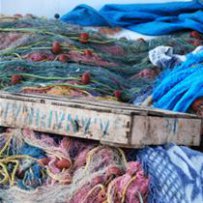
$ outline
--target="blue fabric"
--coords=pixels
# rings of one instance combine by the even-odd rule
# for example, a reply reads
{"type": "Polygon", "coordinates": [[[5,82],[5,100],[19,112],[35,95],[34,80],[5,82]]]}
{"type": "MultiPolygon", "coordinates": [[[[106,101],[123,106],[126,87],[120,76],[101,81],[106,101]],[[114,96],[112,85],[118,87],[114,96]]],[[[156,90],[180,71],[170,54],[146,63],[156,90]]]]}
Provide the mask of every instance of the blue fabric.
{"type": "Polygon", "coordinates": [[[29,144],[24,144],[21,148],[19,154],[32,156],[32,157],[36,158],[40,158],[38,159],[46,157],[45,154],[45,152],[43,150],[33,146],[27,145],[29,144]]]}
{"type": "Polygon", "coordinates": [[[192,103],[198,98],[203,97],[203,76],[202,78],[203,72],[203,50],[199,53],[194,54],[189,54],[186,61],[181,64],[180,66],[176,67],[163,78],[159,82],[161,83],[156,86],[153,92],[153,103],[154,107],[170,110],[181,112],[187,112],[192,103]]]}
{"type": "Polygon", "coordinates": [[[142,150],[138,154],[138,160],[143,164],[144,170],[150,177],[150,190],[148,202],[151,203],[198,203],[203,202],[203,153],[190,149],[186,147],[180,147],[172,144],[161,147],[152,148],[148,147],[142,150]]]}
{"type": "Polygon", "coordinates": [[[196,1],[186,2],[177,2],[157,4],[121,4],[123,5],[115,4],[108,4],[103,7],[100,11],[97,11],[91,7],[87,5],[80,5],[78,6],[70,12],[61,17],[61,20],[68,23],[78,24],[84,26],[104,26],[121,27],[144,34],[151,35],[161,35],[171,33],[177,31],[188,29],[196,30],[203,33],[203,0],[196,1]]]}
{"type": "MultiPolygon", "coordinates": [[[[23,168],[24,174],[23,179],[19,179],[18,182],[18,186],[23,189],[27,190],[31,190],[36,188],[42,185],[43,181],[42,176],[42,167],[36,162],[29,162],[24,165],[28,167],[23,168]]],[[[28,155],[33,157],[39,159],[46,157],[45,153],[43,150],[33,146],[29,145],[25,143],[21,148],[19,152],[19,154],[28,155]]],[[[21,166],[23,166],[23,163],[21,163],[21,166]]]]}
{"type": "Polygon", "coordinates": [[[19,187],[25,190],[32,190],[42,185],[43,182],[42,177],[42,167],[37,164],[35,164],[27,170],[26,169],[25,174],[23,178],[24,179],[19,179],[17,183],[19,187]]]}

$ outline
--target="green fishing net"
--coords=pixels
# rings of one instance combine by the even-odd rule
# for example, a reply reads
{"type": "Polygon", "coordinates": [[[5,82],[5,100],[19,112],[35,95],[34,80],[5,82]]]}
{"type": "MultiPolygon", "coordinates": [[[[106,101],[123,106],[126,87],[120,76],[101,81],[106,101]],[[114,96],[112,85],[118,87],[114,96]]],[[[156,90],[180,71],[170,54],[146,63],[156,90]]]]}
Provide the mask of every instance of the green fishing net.
{"type": "Polygon", "coordinates": [[[152,87],[156,76],[160,71],[150,63],[148,56],[148,51],[160,45],[173,46],[175,54],[182,54],[187,53],[194,49],[195,45],[191,42],[191,38],[188,33],[180,33],[170,36],[159,37],[148,41],[141,39],[135,41],[123,39],[110,39],[98,32],[92,31],[78,26],[65,24],[57,20],[51,20],[29,16],[21,18],[9,17],[2,17],[0,23],[0,89],[6,91],[17,93],[22,92],[26,93],[57,94],[67,96],[89,96],[100,97],[105,99],[118,100],[127,102],[131,102],[134,98],[139,96],[139,94],[143,94],[143,90],[148,89],[152,87]],[[144,70],[156,70],[152,76],[142,77],[139,73],[144,70]],[[60,46],[58,50],[54,50],[57,45],[60,46]]]}
{"type": "MultiPolygon", "coordinates": [[[[0,20],[0,90],[13,93],[44,94],[59,95],[75,97],[86,97],[127,102],[131,102],[135,99],[151,91],[156,78],[162,70],[152,65],[148,57],[148,52],[158,46],[162,45],[174,47],[174,54],[185,54],[193,50],[197,44],[193,40],[188,33],[179,33],[169,36],[164,36],[147,41],[140,39],[135,41],[124,39],[111,39],[100,33],[77,26],[65,24],[57,20],[52,20],[30,16],[24,17],[7,17],[3,16],[0,20]]],[[[128,150],[124,151],[117,148],[102,146],[89,141],[73,139],[62,136],[40,133],[23,129],[2,129],[0,135],[0,202],[13,203],[28,202],[33,203],[38,202],[47,203],[76,203],[80,202],[85,203],[125,202],[130,203],[147,202],[150,179],[144,174],[141,164],[128,159],[128,150]]]]}

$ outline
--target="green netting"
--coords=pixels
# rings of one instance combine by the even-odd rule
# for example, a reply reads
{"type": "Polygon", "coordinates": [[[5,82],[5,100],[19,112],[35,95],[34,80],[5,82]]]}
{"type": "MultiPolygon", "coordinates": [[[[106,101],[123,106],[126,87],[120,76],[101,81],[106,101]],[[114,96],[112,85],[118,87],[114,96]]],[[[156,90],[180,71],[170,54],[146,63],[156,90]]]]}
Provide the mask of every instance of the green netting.
{"type": "Polygon", "coordinates": [[[132,101],[140,91],[153,85],[153,78],[131,77],[146,69],[152,69],[156,68],[150,62],[148,58],[148,51],[160,45],[165,45],[174,47],[174,52],[181,54],[186,53],[194,49],[194,45],[191,44],[191,39],[188,33],[179,33],[175,35],[162,37],[148,41],[141,39],[135,41],[123,39],[118,40],[114,39],[110,39],[99,33],[94,31],[86,30],[78,26],[70,25],[65,24],[57,20],[51,20],[40,18],[7,18],[0,21],[0,34],[1,38],[0,53],[0,76],[1,80],[0,89],[12,92],[22,92],[25,87],[31,87],[60,86],[64,88],[64,86],[75,89],[84,90],[95,96],[114,96],[114,92],[117,90],[121,91],[122,101],[132,101]],[[84,72],[89,72],[91,79],[89,84],[85,85],[81,83],[81,77],[84,72]],[[60,53],[56,54],[52,54],[52,44],[57,41],[61,47],[60,53]],[[12,84],[11,80],[12,76],[16,74],[22,76],[18,84],[12,84]],[[81,43],[81,33],[87,33],[89,37],[87,43],[81,43]],[[66,55],[65,62],[60,60],[60,55],[66,55]],[[90,53],[86,53],[87,49],[90,53]]]}

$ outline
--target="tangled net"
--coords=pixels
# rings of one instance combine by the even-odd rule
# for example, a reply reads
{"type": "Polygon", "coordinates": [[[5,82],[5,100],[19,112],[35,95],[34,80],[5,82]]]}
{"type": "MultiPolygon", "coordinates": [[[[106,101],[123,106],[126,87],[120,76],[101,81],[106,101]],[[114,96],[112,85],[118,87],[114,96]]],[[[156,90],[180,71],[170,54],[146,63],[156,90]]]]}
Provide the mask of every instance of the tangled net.
{"type": "MultiPolygon", "coordinates": [[[[125,102],[132,102],[135,98],[143,100],[143,95],[151,94],[152,87],[156,76],[162,71],[150,63],[148,56],[148,51],[160,45],[173,46],[175,54],[183,54],[192,51],[199,42],[187,33],[180,33],[170,36],[162,37],[148,41],[141,39],[134,41],[110,39],[99,33],[76,26],[65,24],[57,20],[50,20],[28,16],[23,18],[19,17],[2,17],[0,23],[0,90],[16,93],[61,95],[75,97],[86,97],[109,100],[117,100],[125,102]]],[[[33,203],[37,202],[48,203],[134,203],[147,202],[149,179],[144,173],[139,162],[128,160],[127,152],[117,148],[103,146],[81,140],[39,133],[28,130],[7,129],[0,134],[0,201],[8,203],[33,203]]]]}
{"type": "Polygon", "coordinates": [[[0,79],[0,89],[11,92],[19,92],[37,94],[49,94],[76,97],[92,97],[101,98],[109,100],[118,100],[126,102],[131,102],[152,87],[154,79],[160,70],[152,65],[148,58],[148,51],[160,45],[170,46],[174,47],[174,52],[178,54],[188,53],[189,51],[193,50],[197,43],[188,33],[179,33],[172,36],[161,37],[150,41],[146,41],[142,39],[135,41],[131,41],[124,39],[117,40],[108,38],[98,32],[88,30],[77,26],[65,24],[57,20],[49,20],[41,18],[37,18],[29,15],[25,17],[2,17],[0,24],[0,37],[1,41],[0,46],[0,79]]]}
{"type": "Polygon", "coordinates": [[[63,203],[76,203],[80,202],[85,203],[107,203],[124,202],[128,203],[141,202],[147,202],[149,180],[142,170],[140,163],[133,161],[127,162],[125,153],[121,149],[104,146],[79,140],[34,132],[29,130],[8,129],[0,135],[1,142],[0,161],[0,197],[3,202],[10,203],[27,202],[31,203],[33,202],[54,203],[58,202],[63,203]]]}

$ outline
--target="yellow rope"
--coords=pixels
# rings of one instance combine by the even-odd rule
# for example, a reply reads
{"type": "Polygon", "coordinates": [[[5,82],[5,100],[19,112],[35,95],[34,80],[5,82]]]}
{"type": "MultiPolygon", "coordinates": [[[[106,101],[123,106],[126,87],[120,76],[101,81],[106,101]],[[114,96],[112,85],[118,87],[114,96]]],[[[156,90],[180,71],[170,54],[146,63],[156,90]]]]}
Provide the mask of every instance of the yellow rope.
{"type": "Polygon", "coordinates": [[[114,201],[112,199],[111,194],[110,196],[111,192],[112,188],[113,188],[114,184],[116,181],[117,180],[112,180],[114,181],[110,182],[109,186],[108,184],[107,193],[107,203],[114,203],[114,201]]]}
{"type": "Polygon", "coordinates": [[[10,183],[11,186],[14,185],[15,177],[17,171],[20,164],[19,161],[13,160],[14,161],[10,161],[16,164],[14,167],[14,168],[11,174],[10,183]]]}
{"type": "Polygon", "coordinates": [[[1,163],[0,164],[0,165],[2,169],[3,170],[1,174],[4,178],[1,180],[0,179],[0,184],[3,184],[7,182],[8,180],[9,182],[9,175],[6,167],[5,164],[1,163]]]}
{"type": "Polygon", "coordinates": [[[123,191],[122,192],[122,198],[121,203],[124,203],[125,202],[125,198],[127,190],[130,185],[136,178],[136,176],[133,176],[128,182],[125,186],[123,191]]]}
{"type": "Polygon", "coordinates": [[[26,90],[39,91],[48,91],[45,93],[53,95],[71,95],[71,91],[76,91],[81,93],[85,95],[83,96],[90,96],[92,95],[88,92],[87,91],[72,87],[58,85],[56,84],[52,84],[54,85],[49,85],[45,87],[25,87],[21,90],[26,91],[26,90]]]}
{"type": "Polygon", "coordinates": [[[1,156],[5,150],[6,150],[9,145],[12,138],[12,136],[10,134],[9,137],[4,146],[0,151],[0,158],[1,156]]]}
{"type": "Polygon", "coordinates": [[[20,164],[19,165],[19,161],[14,159],[15,158],[33,158],[35,160],[33,157],[31,157],[24,155],[17,155],[9,157],[2,159],[0,159],[0,166],[2,167],[3,171],[0,171],[0,173],[3,177],[4,175],[4,179],[0,181],[0,183],[4,183],[9,182],[10,185],[14,185],[15,180],[15,176],[20,164]],[[10,178],[8,170],[6,166],[9,163],[13,163],[15,164],[13,169],[11,173],[11,177],[10,178]]]}
{"type": "MultiPolygon", "coordinates": [[[[68,181],[66,180],[65,180],[61,174],[56,174],[52,173],[48,168],[47,170],[47,174],[53,179],[60,182],[61,183],[68,181]],[[62,178],[63,178],[63,179],[62,180],[62,178]]],[[[71,178],[70,181],[71,183],[71,178]]]]}
{"type": "Polygon", "coordinates": [[[47,90],[51,88],[51,86],[41,87],[26,87],[26,86],[21,89],[23,90],[47,90]]]}
{"type": "Polygon", "coordinates": [[[13,55],[17,57],[21,60],[22,60],[22,57],[17,53],[13,53],[13,55]]]}
{"type": "MultiPolygon", "coordinates": [[[[105,148],[105,146],[99,146],[93,149],[89,152],[87,157],[86,162],[85,170],[87,170],[88,166],[89,167],[93,154],[97,151],[103,148],[105,148]]],[[[125,157],[124,153],[119,147],[118,150],[121,155],[124,162],[125,166],[127,166],[127,161],[125,157]]]]}
{"type": "MultiPolygon", "coordinates": [[[[108,184],[107,195],[107,203],[114,203],[114,201],[111,196],[111,191],[116,181],[116,178],[114,181],[110,182],[109,186],[108,184]]],[[[136,178],[136,176],[133,176],[128,182],[125,186],[123,191],[122,192],[122,198],[121,203],[124,203],[125,202],[125,198],[127,190],[130,185],[136,178]]]]}
{"type": "Polygon", "coordinates": [[[127,167],[127,163],[128,163],[125,155],[122,149],[118,148],[118,150],[120,153],[122,157],[125,167],[127,167]]]}
{"type": "Polygon", "coordinates": [[[100,190],[104,190],[105,192],[105,187],[101,184],[97,184],[99,185],[94,186],[87,194],[81,203],[84,203],[90,195],[96,188],[100,188],[100,190]]]}
{"type": "Polygon", "coordinates": [[[99,146],[91,150],[90,151],[88,154],[87,158],[86,159],[86,163],[85,170],[86,172],[88,168],[92,159],[93,154],[97,151],[105,147],[103,146],[99,146]]]}
{"type": "Polygon", "coordinates": [[[28,155],[11,155],[11,156],[1,159],[0,158],[0,162],[6,162],[4,163],[9,162],[14,159],[32,159],[36,161],[39,160],[35,158],[28,155]]]}
{"type": "Polygon", "coordinates": [[[7,150],[12,139],[12,135],[11,133],[7,133],[8,138],[2,149],[0,151],[0,172],[1,176],[3,176],[2,180],[0,180],[1,185],[2,184],[6,184],[8,182],[11,186],[14,185],[15,180],[15,176],[19,167],[20,164],[18,159],[31,159],[35,161],[37,161],[37,159],[32,157],[28,155],[14,155],[8,156],[7,154],[7,157],[3,157],[3,153],[7,150]],[[14,164],[13,168],[11,172],[11,175],[9,175],[9,170],[7,169],[7,165],[11,163],[14,164]]]}
{"type": "Polygon", "coordinates": [[[1,171],[0,169],[0,174],[4,177],[3,180],[0,181],[0,183],[5,183],[9,182],[10,185],[14,185],[15,180],[15,176],[20,164],[19,165],[19,161],[14,159],[22,159],[22,158],[27,159],[29,159],[27,158],[32,159],[36,161],[37,159],[34,158],[27,155],[12,155],[14,156],[5,157],[7,158],[0,159],[0,165],[2,169],[1,171]],[[13,163],[15,164],[13,169],[11,173],[11,177],[10,178],[9,173],[7,167],[6,167],[8,163],[13,163]]]}

